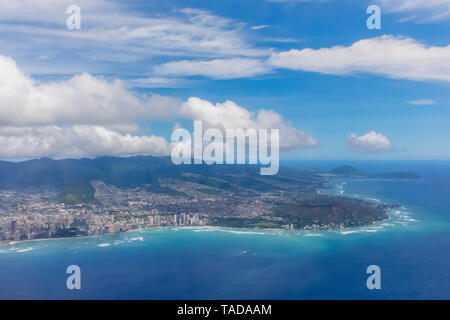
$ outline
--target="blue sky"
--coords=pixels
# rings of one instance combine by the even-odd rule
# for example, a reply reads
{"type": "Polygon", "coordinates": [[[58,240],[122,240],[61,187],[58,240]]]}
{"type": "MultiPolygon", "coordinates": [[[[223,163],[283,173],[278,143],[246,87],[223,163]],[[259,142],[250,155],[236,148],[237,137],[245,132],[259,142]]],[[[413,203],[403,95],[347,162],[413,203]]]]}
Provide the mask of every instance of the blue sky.
{"type": "Polygon", "coordinates": [[[281,139],[287,141],[281,157],[293,159],[450,159],[450,0],[299,1],[233,0],[201,1],[128,1],[124,3],[111,1],[19,0],[12,4],[1,4],[0,23],[0,98],[0,147],[0,158],[13,159],[45,156],[60,157],[96,156],[103,154],[167,154],[166,143],[175,124],[191,129],[193,120],[210,121],[209,126],[225,126],[225,119],[258,127],[265,123],[281,128],[281,139]],[[81,12],[81,30],[67,30],[65,10],[69,4],[79,5],[81,12]],[[381,30],[368,30],[366,9],[372,3],[381,7],[381,30]]]}

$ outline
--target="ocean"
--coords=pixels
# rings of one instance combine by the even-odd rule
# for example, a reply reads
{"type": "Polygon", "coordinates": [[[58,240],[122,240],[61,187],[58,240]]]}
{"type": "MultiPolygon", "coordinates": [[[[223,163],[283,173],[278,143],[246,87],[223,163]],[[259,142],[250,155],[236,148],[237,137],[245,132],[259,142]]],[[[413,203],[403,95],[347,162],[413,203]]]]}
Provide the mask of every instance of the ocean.
{"type": "Polygon", "coordinates": [[[412,171],[422,175],[422,180],[333,179],[323,192],[401,205],[389,213],[390,219],[366,227],[334,231],[289,231],[215,228],[209,227],[174,228],[157,228],[104,236],[25,242],[0,247],[0,299],[450,299],[450,161],[288,161],[285,165],[329,170],[340,165],[349,164],[366,173],[381,173],[401,171],[412,171]],[[71,264],[81,268],[81,290],[68,290],[66,269],[71,264]],[[368,275],[366,271],[369,265],[378,265],[381,271],[381,290],[369,290],[366,285],[368,275]]]}

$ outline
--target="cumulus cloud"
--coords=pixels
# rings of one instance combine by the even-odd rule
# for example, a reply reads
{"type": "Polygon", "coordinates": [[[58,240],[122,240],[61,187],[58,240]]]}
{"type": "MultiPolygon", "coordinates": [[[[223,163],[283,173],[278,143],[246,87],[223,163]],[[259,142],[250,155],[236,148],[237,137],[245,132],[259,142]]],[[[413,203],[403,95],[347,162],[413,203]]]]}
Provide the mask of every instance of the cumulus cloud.
{"type": "Polygon", "coordinates": [[[418,99],[420,100],[416,100],[408,101],[409,104],[416,105],[432,105],[436,104],[436,101],[431,99],[418,99]]]}
{"type": "Polygon", "coordinates": [[[160,118],[166,119],[175,117],[181,101],[175,98],[157,95],[147,96],[138,96],[127,90],[122,81],[118,80],[110,82],[97,78],[85,73],[64,81],[45,83],[39,83],[21,71],[13,59],[0,55],[0,114],[0,125],[7,126],[28,126],[62,124],[77,124],[108,125],[112,126],[133,124],[138,119],[142,120],[160,118]]]}
{"type": "Polygon", "coordinates": [[[217,128],[223,131],[226,129],[279,129],[280,131],[280,149],[285,151],[288,150],[314,147],[318,146],[318,141],[308,132],[292,127],[288,122],[283,119],[281,115],[271,110],[267,110],[261,109],[255,114],[240,106],[231,101],[227,101],[223,103],[218,103],[214,104],[208,101],[195,97],[191,97],[181,106],[180,115],[186,118],[194,120],[202,120],[205,127],[210,128],[217,128]]]}
{"type": "Polygon", "coordinates": [[[267,73],[271,70],[264,63],[259,60],[242,58],[235,58],[231,59],[218,59],[203,61],[179,61],[166,63],[156,68],[156,72],[163,75],[188,76],[204,76],[219,79],[227,79],[256,76],[267,73]]]}
{"type": "Polygon", "coordinates": [[[371,131],[361,136],[357,136],[355,133],[351,133],[348,138],[348,143],[350,150],[355,152],[362,153],[374,153],[389,152],[393,150],[390,142],[387,137],[380,133],[373,131],[371,131]]]}
{"type": "Polygon", "coordinates": [[[389,35],[357,41],[350,46],[338,46],[329,48],[293,50],[272,54],[269,63],[275,67],[338,75],[346,75],[358,73],[367,73],[380,75],[396,79],[403,79],[423,81],[450,81],[450,45],[442,47],[438,46],[427,46],[410,38],[397,37],[389,35]]]}
{"type": "Polygon", "coordinates": [[[128,134],[123,134],[100,126],[78,125],[65,127],[51,126],[23,128],[0,128],[0,157],[5,159],[10,158],[33,158],[42,157],[69,158],[92,157],[106,155],[126,156],[135,155],[168,155],[170,152],[170,146],[164,138],[155,136],[139,136],[128,134]]]}
{"type": "Polygon", "coordinates": [[[379,0],[380,4],[389,12],[400,13],[407,14],[402,20],[407,21],[425,22],[441,20],[450,16],[450,0],[379,0]]]}
{"type": "Polygon", "coordinates": [[[142,120],[174,118],[178,112],[180,103],[178,99],[156,95],[150,96],[138,96],[127,90],[120,80],[109,82],[85,73],[64,81],[45,83],[39,83],[21,71],[13,59],[0,55],[0,128],[0,158],[29,158],[46,156],[53,157],[89,157],[103,155],[168,155],[170,150],[168,142],[163,137],[130,134],[139,131],[137,121],[142,120]]]}
{"type": "Polygon", "coordinates": [[[169,155],[170,145],[163,137],[139,134],[139,122],[154,119],[182,117],[193,120],[203,120],[206,126],[224,129],[229,128],[280,129],[280,149],[285,150],[318,146],[318,142],[310,133],[294,128],[277,113],[271,110],[260,110],[256,113],[252,113],[230,101],[214,105],[208,101],[193,97],[181,104],[178,99],[156,95],[150,96],[139,96],[129,91],[121,80],[109,81],[86,74],[77,75],[68,80],[44,83],[40,83],[20,70],[13,59],[0,55],[0,137],[0,157],[13,159],[41,157],[45,156],[61,158],[70,157],[93,157],[103,155],[115,155],[122,156],[139,154],[146,155],[169,155]]]}

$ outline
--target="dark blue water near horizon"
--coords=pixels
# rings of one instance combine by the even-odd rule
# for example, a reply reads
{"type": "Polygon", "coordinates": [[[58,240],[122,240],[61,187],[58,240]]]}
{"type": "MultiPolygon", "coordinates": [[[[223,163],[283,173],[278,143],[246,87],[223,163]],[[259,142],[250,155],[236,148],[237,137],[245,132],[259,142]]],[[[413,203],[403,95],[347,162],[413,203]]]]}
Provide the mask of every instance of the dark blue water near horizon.
{"type": "Polygon", "coordinates": [[[291,166],[328,170],[343,164],[349,164],[364,172],[373,173],[412,171],[419,173],[424,179],[414,181],[333,179],[323,192],[397,204],[403,206],[390,212],[391,219],[367,227],[335,231],[322,231],[300,232],[214,228],[159,228],[95,237],[29,242],[0,247],[0,299],[262,299],[450,299],[450,161],[299,161],[284,163],[291,166]],[[82,274],[82,289],[78,291],[66,289],[66,267],[74,264],[80,266],[82,274]],[[366,268],[373,263],[381,268],[381,290],[368,290],[366,286],[366,268]]]}

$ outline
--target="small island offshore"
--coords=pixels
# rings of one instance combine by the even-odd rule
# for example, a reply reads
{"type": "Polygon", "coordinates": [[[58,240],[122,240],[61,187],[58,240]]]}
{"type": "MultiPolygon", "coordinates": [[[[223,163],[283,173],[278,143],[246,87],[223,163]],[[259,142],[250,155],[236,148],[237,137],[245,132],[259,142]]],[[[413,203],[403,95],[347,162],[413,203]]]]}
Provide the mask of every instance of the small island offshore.
{"type": "Polygon", "coordinates": [[[183,165],[175,166],[168,157],[139,157],[130,158],[104,157],[94,159],[64,160],[54,160],[46,158],[16,163],[0,161],[0,241],[6,243],[25,240],[88,236],[121,232],[137,229],[166,226],[212,226],[246,228],[266,228],[296,230],[312,230],[341,229],[368,225],[388,218],[387,211],[396,205],[376,203],[347,197],[326,195],[321,192],[327,182],[335,177],[356,178],[421,179],[416,173],[393,173],[378,175],[364,174],[349,166],[337,168],[327,173],[309,169],[281,168],[277,176],[260,176],[258,166],[240,165],[183,165]]]}

